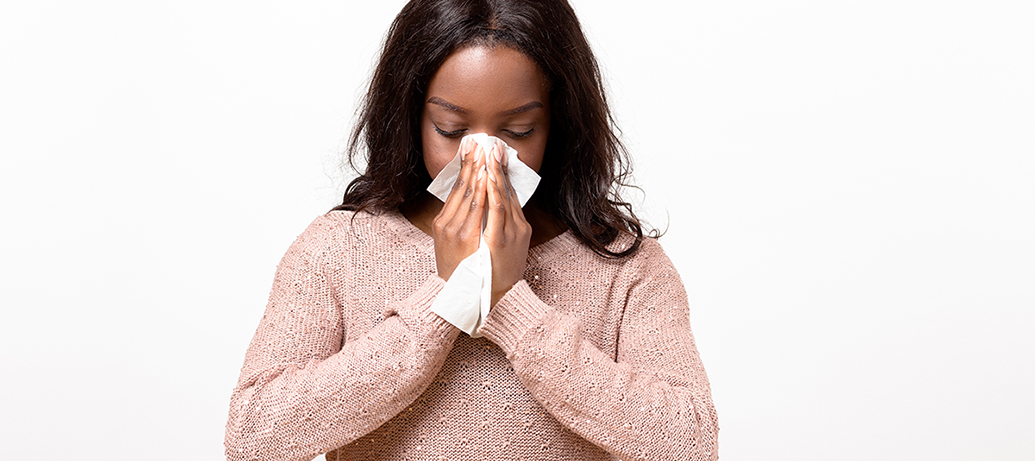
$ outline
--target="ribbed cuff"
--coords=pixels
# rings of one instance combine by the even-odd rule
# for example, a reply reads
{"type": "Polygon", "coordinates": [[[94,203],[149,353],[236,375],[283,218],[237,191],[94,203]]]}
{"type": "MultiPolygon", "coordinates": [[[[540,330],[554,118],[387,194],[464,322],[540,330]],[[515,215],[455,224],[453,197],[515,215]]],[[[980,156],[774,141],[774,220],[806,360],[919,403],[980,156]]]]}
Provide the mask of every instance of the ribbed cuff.
{"type": "Polygon", "coordinates": [[[520,280],[503,296],[491,310],[478,332],[495,343],[509,356],[517,347],[520,340],[530,329],[542,324],[545,316],[552,309],[539,299],[524,280],[520,280]]]}
{"type": "Polygon", "coordinates": [[[432,274],[412,295],[400,304],[398,314],[411,330],[429,331],[434,337],[445,338],[455,335],[460,331],[431,311],[431,305],[439,293],[445,285],[445,281],[437,275],[432,274]]]}

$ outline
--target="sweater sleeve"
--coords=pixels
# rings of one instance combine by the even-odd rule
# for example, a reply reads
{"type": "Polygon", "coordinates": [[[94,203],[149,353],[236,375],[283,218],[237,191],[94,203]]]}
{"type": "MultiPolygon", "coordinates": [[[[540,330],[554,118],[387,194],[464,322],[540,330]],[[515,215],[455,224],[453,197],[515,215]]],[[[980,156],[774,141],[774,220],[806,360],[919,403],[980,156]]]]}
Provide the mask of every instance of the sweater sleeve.
{"type": "Polygon", "coordinates": [[[308,460],[344,445],[376,429],[410,404],[426,389],[442,365],[459,331],[430,311],[431,302],[445,283],[434,274],[408,298],[387,308],[382,322],[366,333],[342,345],[344,322],[339,297],[333,286],[332,270],[340,270],[331,247],[340,224],[326,217],[318,218],[291,246],[278,267],[267,308],[248,349],[241,374],[231,398],[225,443],[227,460],[308,460]]]}
{"type": "Polygon", "coordinates": [[[718,424],[709,384],[690,329],[686,292],[674,267],[654,241],[640,248],[625,276],[631,278],[626,295],[615,360],[582,336],[580,322],[574,317],[561,313],[541,301],[524,281],[519,281],[492,309],[481,332],[504,350],[523,384],[543,407],[569,429],[622,460],[717,460],[718,424]]]}

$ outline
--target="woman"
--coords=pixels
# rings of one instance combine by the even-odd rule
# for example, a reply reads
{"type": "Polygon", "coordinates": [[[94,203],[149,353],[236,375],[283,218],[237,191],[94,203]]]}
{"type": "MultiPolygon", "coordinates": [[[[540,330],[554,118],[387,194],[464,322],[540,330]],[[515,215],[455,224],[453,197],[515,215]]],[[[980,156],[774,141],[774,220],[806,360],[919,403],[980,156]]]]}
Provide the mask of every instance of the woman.
{"type": "Polygon", "coordinates": [[[686,293],[672,264],[615,192],[626,172],[622,148],[614,134],[596,63],[571,7],[564,0],[414,0],[405,6],[391,27],[350,147],[350,157],[366,152],[366,172],[349,185],[341,206],[318,218],[291,246],[278,269],[267,310],[251,343],[231,404],[226,441],[228,459],[307,460],[326,452],[327,460],[466,459],[637,459],[692,460],[717,458],[717,421],[706,376],[690,331],[686,293]],[[491,310],[475,335],[466,335],[430,309],[460,262],[476,251],[482,237],[491,254],[491,310]],[[517,150],[519,159],[543,178],[530,202],[522,209],[508,178],[503,143],[517,150]],[[443,204],[425,189],[459,151],[463,158],[459,179],[443,204]],[[487,151],[461,137],[481,132],[503,140],[487,151]]]}

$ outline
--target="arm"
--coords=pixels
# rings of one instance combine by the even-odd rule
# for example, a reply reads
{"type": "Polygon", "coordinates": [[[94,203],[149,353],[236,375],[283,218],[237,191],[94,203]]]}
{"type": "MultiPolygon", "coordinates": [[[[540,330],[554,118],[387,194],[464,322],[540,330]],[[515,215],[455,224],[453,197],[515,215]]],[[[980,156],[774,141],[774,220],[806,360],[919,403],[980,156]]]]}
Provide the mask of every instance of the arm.
{"type": "Polygon", "coordinates": [[[657,245],[646,242],[631,264],[636,270],[627,276],[634,278],[629,288],[619,335],[617,362],[582,337],[578,320],[555,310],[541,301],[523,281],[518,282],[492,310],[481,332],[505,351],[522,383],[556,419],[577,434],[622,459],[691,460],[717,460],[717,419],[706,374],[695,347],[688,319],[688,305],[684,289],[673,267],[657,245]]]}
{"type": "Polygon", "coordinates": [[[430,312],[430,304],[445,282],[433,275],[407,299],[387,308],[384,321],[362,336],[343,344],[343,313],[332,283],[333,251],[329,246],[338,222],[321,216],[291,246],[278,268],[268,306],[248,350],[238,384],[233,392],[226,432],[226,455],[228,460],[307,460],[344,445],[372,431],[401,411],[423,392],[442,365],[457,335],[457,330],[430,312]]]}

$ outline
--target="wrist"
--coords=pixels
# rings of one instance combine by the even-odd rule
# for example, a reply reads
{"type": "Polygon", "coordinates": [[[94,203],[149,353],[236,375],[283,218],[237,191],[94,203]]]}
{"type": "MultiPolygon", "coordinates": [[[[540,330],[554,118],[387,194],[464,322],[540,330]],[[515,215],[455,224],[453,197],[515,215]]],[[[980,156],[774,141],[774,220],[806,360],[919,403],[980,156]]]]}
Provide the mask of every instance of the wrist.
{"type": "Polygon", "coordinates": [[[491,306],[494,307],[500,299],[504,297],[513,287],[520,280],[520,278],[512,283],[506,284],[504,288],[500,289],[493,289],[491,295],[491,306]]]}

